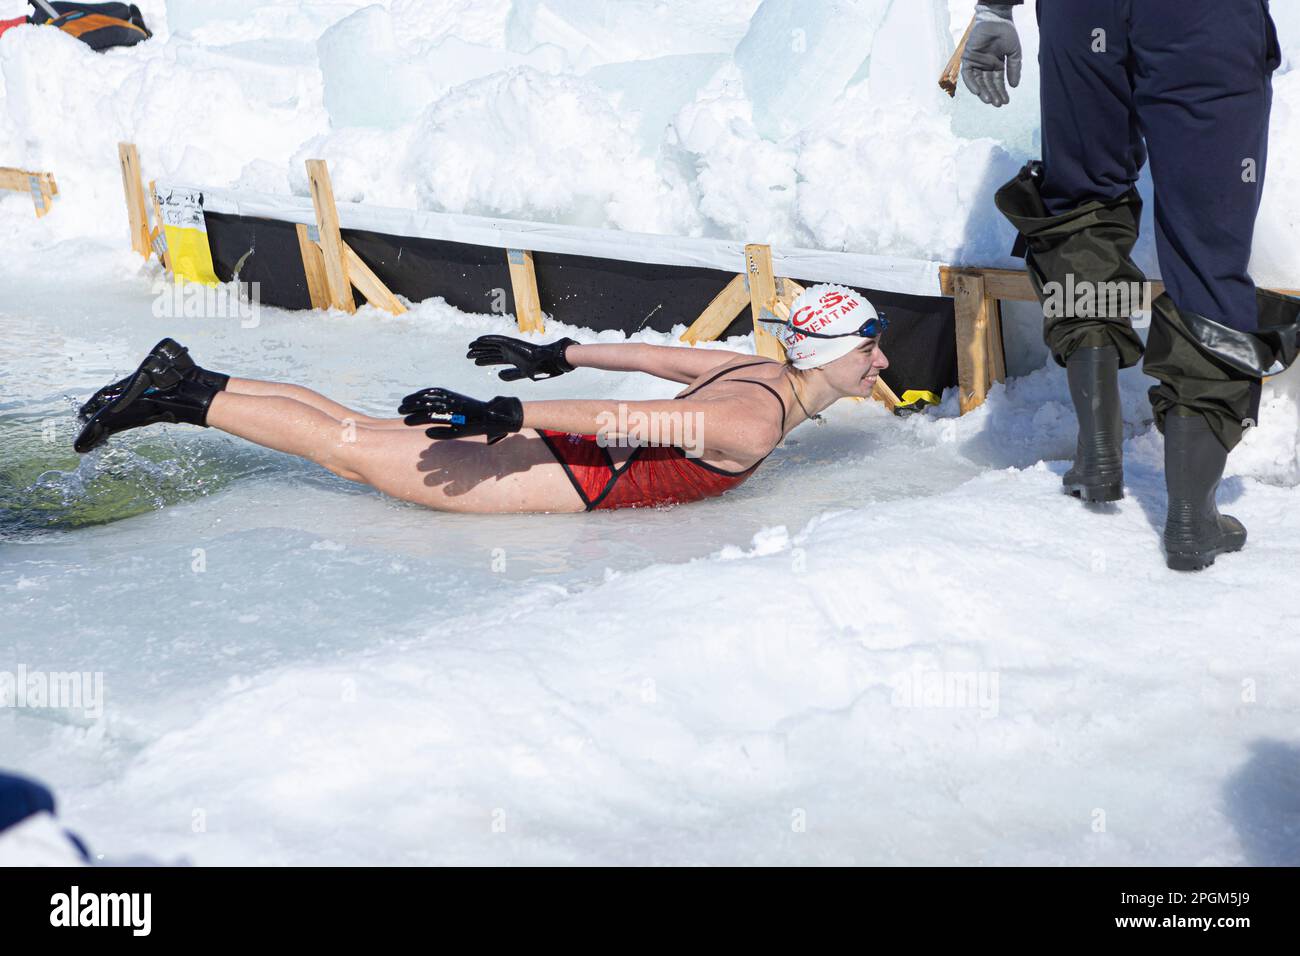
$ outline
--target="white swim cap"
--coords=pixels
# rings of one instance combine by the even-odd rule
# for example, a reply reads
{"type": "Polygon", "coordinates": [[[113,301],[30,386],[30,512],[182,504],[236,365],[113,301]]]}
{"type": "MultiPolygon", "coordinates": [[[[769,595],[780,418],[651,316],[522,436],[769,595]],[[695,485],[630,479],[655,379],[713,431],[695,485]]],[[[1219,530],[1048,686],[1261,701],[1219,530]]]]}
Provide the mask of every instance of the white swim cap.
{"type": "Polygon", "coordinates": [[[834,284],[819,284],[805,290],[790,307],[790,321],[774,331],[786,350],[788,360],[796,369],[811,369],[823,366],[847,354],[862,343],[863,338],[879,334],[888,323],[865,298],[852,289],[834,284]],[[868,323],[875,321],[874,330],[868,323]]]}

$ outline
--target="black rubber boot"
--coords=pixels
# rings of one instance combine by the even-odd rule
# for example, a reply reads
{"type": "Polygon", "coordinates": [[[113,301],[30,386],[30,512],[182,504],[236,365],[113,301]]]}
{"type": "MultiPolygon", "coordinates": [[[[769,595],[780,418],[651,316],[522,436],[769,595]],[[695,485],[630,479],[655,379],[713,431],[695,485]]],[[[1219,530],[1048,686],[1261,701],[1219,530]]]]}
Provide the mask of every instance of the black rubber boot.
{"type": "Polygon", "coordinates": [[[219,391],[225,389],[230,376],[204,369],[196,365],[188,353],[188,349],[170,338],[166,338],[157,343],[135,372],[99,390],[79,409],[79,418],[84,423],[105,407],[139,396],[147,387],[166,388],[183,380],[190,380],[219,391]]]}
{"type": "Polygon", "coordinates": [[[1067,359],[1067,373],[1072,401],[1075,407],[1079,426],[1075,462],[1063,479],[1063,492],[1093,503],[1117,501],[1123,498],[1123,463],[1122,459],[1123,421],[1118,380],[1119,354],[1113,346],[1077,348],[1067,359]]]}
{"type": "Polygon", "coordinates": [[[1224,470],[1228,452],[1202,415],[1181,415],[1175,411],[1165,416],[1164,423],[1166,481],[1169,500],[1164,540],[1168,568],[1181,571],[1196,571],[1211,566],[1218,555],[1241,550],[1247,541],[1246,529],[1236,518],[1218,513],[1216,492],[1224,470]]]}
{"type": "Polygon", "coordinates": [[[112,434],[156,423],[185,423],[206,427],[207,411],[215,395],[225,388],[229,377],[199,368],[189,358],[186,350],[169,338],[158,344],[133,375],[102,389],[83,409],[98,405],[73,443],[77,453],[87,453],[105,442],[112,434]]]}

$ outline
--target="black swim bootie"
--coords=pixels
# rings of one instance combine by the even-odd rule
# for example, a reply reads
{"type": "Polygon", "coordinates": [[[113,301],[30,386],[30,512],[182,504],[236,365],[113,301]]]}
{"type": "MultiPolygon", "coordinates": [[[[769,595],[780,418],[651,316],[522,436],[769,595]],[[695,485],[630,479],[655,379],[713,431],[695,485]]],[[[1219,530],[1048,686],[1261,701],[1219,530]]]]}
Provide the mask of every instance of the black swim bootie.
{"type": "Polygon", "coordinates": [[[188,349],[170,338],[165,338],[156,344],[137,371],[99,390],[79,409],[78,416],[82,422],[86,422],[102,409],[126,399],[137,397],[148,387],[164,388],[185,378],[219,390],[224,390],[229,379],[228,375],[212,372],[197,366],[188,354],[188,349]],[[128,391],[134,389],[136,394],[128,396],[128,391]]]}
{"type": "Polygon", "coordinates": [[[1087,502],[1109,502],[1123,499],[1123,420],[1118,380],[1119,354],[1114,346],[1077,348],[1067,359],[1067,374],[1071,396],[1076,412],[1079,426],[1075,462],[1063,478],[1063,491],[1087,502]]]}
{"type": "Polygon", "coordinates": [[[118,432],[160,422],[185,423],[206,427],[207,411],[214,396],[226,387],[229,376],[199,368],[189,357],[187,349],[170,339],[165,339],[157,344],[135,373],[100,390],[81,410],[86,423],[74,442],[74,449],[79,453],[89,452],[118,432]]]}
{"type": "Polygon", "coordinates": [[[1166,481],[1169,500],[1164,539],[1168,568],[1181,571],[1197,571],[1211,566],[1218,555],[1241,550],[1248,539],[1246,529],[1236,518],[1218,513],[1216,492],[1225,467],[1228,452],[1200,414],[1182,415],[1175,411],[1167,414],[1164,421],[1166,481]]]}

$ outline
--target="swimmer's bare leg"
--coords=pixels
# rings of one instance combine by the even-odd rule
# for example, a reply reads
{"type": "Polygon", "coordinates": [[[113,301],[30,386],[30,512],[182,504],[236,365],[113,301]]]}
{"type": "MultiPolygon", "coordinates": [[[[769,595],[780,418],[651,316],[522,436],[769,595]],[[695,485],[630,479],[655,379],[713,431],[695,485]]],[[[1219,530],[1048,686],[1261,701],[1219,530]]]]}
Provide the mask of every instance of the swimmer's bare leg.
{"type": "MultiPolygon", "coordinates": [[[[208,425],[266,447],[310,460],[349,480],[362,481],[361,475],[354,467],[357,436],[365,427],[338,419],[320,408],[282,395],[241,394],[229,388],[214,395],[206,420],[208,425]]],[[[349,410],[335,405],[345,413],[349,410]]]]}
{"type": "Polygon", "coordinates": [[[244,395],[288,398],[321,411],[340,422],[350,421],[369,428],[406,428],[401,418],[380,418],[369,416],[344,406],[309,388],[293,384],[231,377],[227,386],[226,391],[244,395]]]}
{"type": "Polygon", "coordinates": [[[372,427],[339,419],[312,405],[281,395],[242,394],[229,389],[215,394],[207,413],[206,424],[266,447],[307,459],[348,480],[365,483],[391,496],[441,510],[476,513],[577,512],[585,510],[570,480],[543,441],[532,432],[514,434],[490,447],[482,437],[444,441],[430,441],[423,427],[372,427]]]}

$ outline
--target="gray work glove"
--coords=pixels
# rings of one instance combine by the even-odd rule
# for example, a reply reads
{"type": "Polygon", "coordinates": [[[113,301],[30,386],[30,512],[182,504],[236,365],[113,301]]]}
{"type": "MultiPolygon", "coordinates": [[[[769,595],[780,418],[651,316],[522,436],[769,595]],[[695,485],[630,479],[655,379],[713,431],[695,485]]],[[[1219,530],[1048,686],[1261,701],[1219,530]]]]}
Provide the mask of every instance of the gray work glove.
{"type": "Polygon", "coordinates": [[[998,108],[1011,102],[1006,86],[1018,87],[1022,69],[1022,47],[1013,19],[1013,6],[1009,4],[980,4],[976,9],[975,21],[963,55],[961,72],[967,88],[984,102],[998,108]]]}

